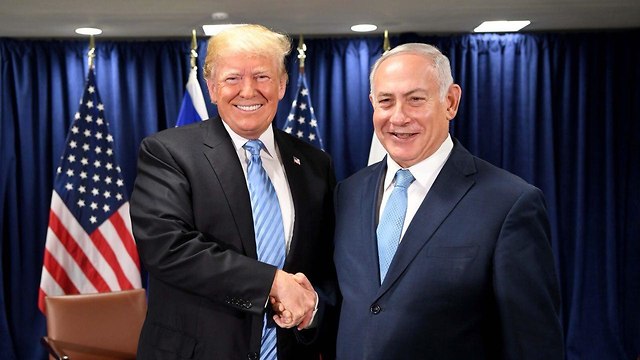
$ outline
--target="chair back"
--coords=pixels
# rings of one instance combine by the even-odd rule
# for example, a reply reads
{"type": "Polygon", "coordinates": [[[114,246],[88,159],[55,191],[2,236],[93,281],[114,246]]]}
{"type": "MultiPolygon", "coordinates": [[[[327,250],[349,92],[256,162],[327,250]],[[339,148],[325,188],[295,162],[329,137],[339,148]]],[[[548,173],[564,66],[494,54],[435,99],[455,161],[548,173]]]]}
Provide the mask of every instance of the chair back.
{"type": "Polygon", "coordinates": [[[47,340],[54,343],[58,350],[71,359],[135,359],[138,341],[142,325],[145,318],[147,306],[144,288],[115,292],[90,294],[55,296],[45,297],[47,328],[47,340]]]}

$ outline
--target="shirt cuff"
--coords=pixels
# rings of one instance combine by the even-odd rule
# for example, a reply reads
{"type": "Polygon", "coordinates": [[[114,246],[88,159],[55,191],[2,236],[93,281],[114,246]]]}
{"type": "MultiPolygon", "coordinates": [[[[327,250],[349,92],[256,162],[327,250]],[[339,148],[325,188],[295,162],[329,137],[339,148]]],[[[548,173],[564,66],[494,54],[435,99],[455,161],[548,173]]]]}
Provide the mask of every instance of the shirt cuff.
{"type": "Polygon", "coordinates": [[[308,326],[302,329],[309,329],[314,328],[317,326],[317,322],[316,315],[318,310],[319,302],[319,297],[317,293],[317,292],[314,291],[316,299],[314,308],[311,320],[308,326]]]}

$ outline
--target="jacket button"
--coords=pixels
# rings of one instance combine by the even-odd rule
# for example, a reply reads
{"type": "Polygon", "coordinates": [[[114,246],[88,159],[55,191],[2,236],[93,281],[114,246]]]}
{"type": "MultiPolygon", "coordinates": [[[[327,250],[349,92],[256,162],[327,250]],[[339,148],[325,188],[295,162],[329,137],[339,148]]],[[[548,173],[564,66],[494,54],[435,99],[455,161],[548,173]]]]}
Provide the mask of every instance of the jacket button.
{"type": "Polygon", "coordinates": [[[381,311],[381,307],[377,304],[375,304],[371,306],[370,311],[372,314],[376,315],[380,313],[381,311]]]}
{"type": "Polygon", "coordinates": [[[252,352],[254,353],[249,353],[247,357],[248,359],[249,360],[258,360],[259,358],[259,356],[257,352],[252,352]]]}

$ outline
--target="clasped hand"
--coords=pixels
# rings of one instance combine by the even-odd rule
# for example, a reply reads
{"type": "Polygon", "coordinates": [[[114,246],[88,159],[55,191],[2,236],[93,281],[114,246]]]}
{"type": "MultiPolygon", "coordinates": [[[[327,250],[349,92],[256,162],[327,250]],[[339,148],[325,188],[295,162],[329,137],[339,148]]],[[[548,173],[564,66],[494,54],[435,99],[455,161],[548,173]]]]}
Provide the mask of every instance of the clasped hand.
{"type": "Polygon", "coordinates": [[[311,323],[316,303],[316,294],[311,284],[304,274],[300,273],[294,274],[290,274],[281,270],[277,270],[269,296],[270,303],[275,314],[273,319],[277,325],[283,328],[290,328],[297,326],[299,330],[306,328],[311,323]]]}

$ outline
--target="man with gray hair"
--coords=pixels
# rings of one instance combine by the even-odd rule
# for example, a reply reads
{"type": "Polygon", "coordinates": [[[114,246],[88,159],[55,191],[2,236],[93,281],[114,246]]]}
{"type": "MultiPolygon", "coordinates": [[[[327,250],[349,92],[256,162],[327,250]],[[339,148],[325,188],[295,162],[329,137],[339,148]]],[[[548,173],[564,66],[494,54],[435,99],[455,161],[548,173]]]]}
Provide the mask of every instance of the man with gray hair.
{"type": "Polygon", "coordinates": [[[437,48],[424,44],[404,44],[386,53],[372,67],[370,100],[374,110],[373,121],[376,135],[388,153],[385,159],[362,170],[339,184],[335,194],[336,225],[334,258],[342,300],[338,333],[337,356],[341,359],[559,359],[563,359],[563,341],[559,317],[560,297],[551,248],[549,223],[542,192],[521,179],[470,154],[449,132],[449,123],[457,113],[462,91],[453,81],[449,61],[437,48]]]}

